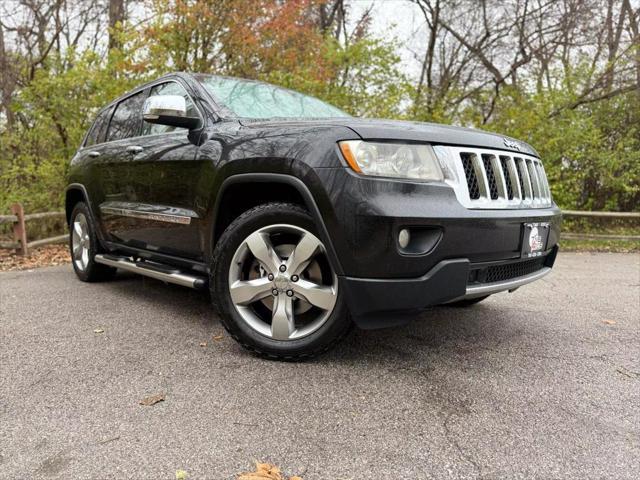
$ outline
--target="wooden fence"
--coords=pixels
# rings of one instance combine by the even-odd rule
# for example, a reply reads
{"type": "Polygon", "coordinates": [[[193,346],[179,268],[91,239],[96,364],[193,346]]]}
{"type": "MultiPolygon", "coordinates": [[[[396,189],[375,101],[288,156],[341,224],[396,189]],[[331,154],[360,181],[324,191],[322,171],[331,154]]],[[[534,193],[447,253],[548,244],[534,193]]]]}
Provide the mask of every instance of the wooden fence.
{"type": "Polygon", "coordinates": [[[41,239],[30,242],[27,241],[27,221],[39,220],[49,218],[65,218],[65,212],[45,212],[25,215],[22,204],[16,203],[11,206],[12,215],[0,215],[0,224],[9,223],[13,224],[13,230],[14,242],[0,242],[0,248],[17,250],[20,255],[28,255],[29,249],[55,243],[65,242],[68,238],[67,234],[41,239]]]}
{"type": "MultiPolygon", "coordinates": [[[[14,242],[0,242],[0,248],[17,250],[22,255],[28,255],[29,249],[46,245],[65,242],[68,238],[68,234],[56,236],[29,242],[27,240],[27,222],[49,218],[65,218],[65,212],[47,212],[24,215],[24,210],[21,204],[17,203],[11,206],[12,215],[0,215],[0,224],[9,223],[13,224],[14,242]]],[[[640,212],[594,212],[565,210],[562,215],[568,218],[573,217],[623,219],[640,219],[640,212]]],[[[566,239],[594,240],[640,241],[640,235],[618,235],[563,232],[561,236],[566,239]]]]}
{"type": "Polygon", "coordinates": [[[586,211],[582,211],[562,210],[563,217],[580,217],[603,218],[608,218],[631,219],[640,219],[640,212],[622,212],[586,211]]]}
{"type": "MultiPolygon", "coordinates": [[[[613,212],[583,211],[563,210],[563,218],[580,218],[603,219],[640,220],[640,212],[613,212]]],[[[625,235],[603,234],[561,232],[561,238],[571,240],[603,240],[626,241],[640,241],[640,235],[625,235]]]]}

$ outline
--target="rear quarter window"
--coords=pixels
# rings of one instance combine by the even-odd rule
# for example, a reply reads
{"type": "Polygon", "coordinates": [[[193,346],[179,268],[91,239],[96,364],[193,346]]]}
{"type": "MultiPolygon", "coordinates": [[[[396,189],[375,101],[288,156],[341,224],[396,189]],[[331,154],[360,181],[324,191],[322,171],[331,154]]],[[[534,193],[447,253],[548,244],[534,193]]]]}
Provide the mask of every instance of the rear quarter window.
{"type": "Polygon", "coordinates": [[[84,145],[86,147],[101,143],[103,142],[106,130],[110,115],[113,109],[109,108],[100,113],[96,118],[87,135],[84,145]]]}

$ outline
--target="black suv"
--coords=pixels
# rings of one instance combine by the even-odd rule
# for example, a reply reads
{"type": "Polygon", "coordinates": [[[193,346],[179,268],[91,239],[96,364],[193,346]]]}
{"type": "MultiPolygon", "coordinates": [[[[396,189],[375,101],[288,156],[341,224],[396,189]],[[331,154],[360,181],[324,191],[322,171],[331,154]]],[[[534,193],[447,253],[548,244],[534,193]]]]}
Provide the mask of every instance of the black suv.
{"type": "Polygon", "coordinates": [[[320,100],[264,83],[211,75],[175,73],[139,87],[101,110],[71,163],[66,201],[73,266],[79,279],[90,282],[111,278],[118,268],[192,288],[208,288],[226,330],[245,347],[268,357],[291,359],[312,356],[337,343],[353,323],[365,329],[405,323],[416,310],[439,304],[471,305],[497,292],[512,291],[549,273],[557,254],[561,215],[552,199],[540,156],[528,145],[510,138],[476,130],[422,123],[354,118],[320,100]]]}

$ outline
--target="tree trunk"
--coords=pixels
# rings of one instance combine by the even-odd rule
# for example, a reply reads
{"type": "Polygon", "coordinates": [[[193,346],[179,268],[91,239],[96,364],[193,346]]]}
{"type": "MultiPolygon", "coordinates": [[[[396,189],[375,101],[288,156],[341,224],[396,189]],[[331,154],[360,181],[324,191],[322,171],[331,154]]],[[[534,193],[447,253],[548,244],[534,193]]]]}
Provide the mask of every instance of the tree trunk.
{"type": "Polygon", "coordinates": [[[638,11],[634,12],[629,0],[623,0],[623,8],[627,13],[629,19],[630,27],[633,37],[633,42],[637,47],[635,50],[635,60],[636,74],[637,86],[640,87],[640,8],[638,11]]]}
{"type": "Polygon", "coordinates": [[[0,24],[0,92],[1,96],[0,101],[0,108],[4,109],[8,130],[12,127],[15,121],[15,117],[11,105],[11,99],[14,86],[13,72],[10,69],[10,64],[5,46],[4,37],[4,32],[1,22],[0,24]]]}
{"type": "Polygon", "coordinates": [[[109,44],[108,42],[109,49],[121,47],[118,36],[117,25],[123,23],[125,19],[125,7],[124,0],[110,0],[109,3],[109,44]]]}

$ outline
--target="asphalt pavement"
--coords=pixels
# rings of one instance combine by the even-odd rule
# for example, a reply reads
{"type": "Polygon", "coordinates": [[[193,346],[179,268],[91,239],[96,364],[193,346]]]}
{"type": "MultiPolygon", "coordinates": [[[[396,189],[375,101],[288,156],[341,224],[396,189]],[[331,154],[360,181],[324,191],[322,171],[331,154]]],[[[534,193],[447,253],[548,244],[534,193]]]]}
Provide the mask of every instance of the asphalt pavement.
{"type": "Polygon", "coordinates": [[[0,274],[0,478],[82,479],[113,478],[175,479],[177,469],[187,471],[188,478],[234,479],[237,473],[248,470],[254,460],[267,461],[307,480],[371,479],[524,478],[636,479],[640,473],[640,254],[560,254],[555,270],[543,280],[510,294],[499,294],[468,310],[439,306],[421,314],[407,327],[375,331],[355,331],[334,350],[312,361],[297,364],[265,361],[245,352],[225,334],[205,294],[124,273],[109,283],[85,284],[77,281],[70,266],[0,274]],[[138,404],[143,398],[162,393],[165,400],[149,407],[138,404]]]}

